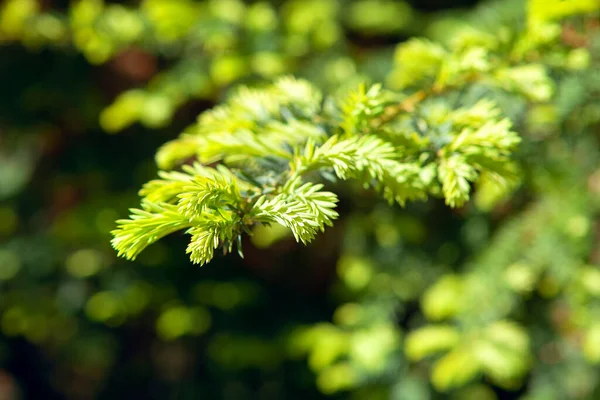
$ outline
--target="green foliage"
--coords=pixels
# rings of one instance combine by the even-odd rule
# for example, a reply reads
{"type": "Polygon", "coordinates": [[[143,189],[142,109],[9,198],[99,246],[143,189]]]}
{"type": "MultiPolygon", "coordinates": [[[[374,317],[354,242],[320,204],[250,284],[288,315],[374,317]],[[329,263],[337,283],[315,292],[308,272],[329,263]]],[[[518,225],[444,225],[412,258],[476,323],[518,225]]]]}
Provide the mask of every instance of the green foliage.
{"type": "MultiPolygon", "coordinates": [[[[529,26],[499,39],[475,29],[457,35],[448,47],[423,39],[413,39],[399,46],[395,58],[396,67],[388,76],[388,85],[400,91],[391,91],[377,84],[328,97],[305,81],[284,78],[265,88],[240,90],[223,105],[201,115],[197,127],[162,149],[159,158],[176,161],[178,149],[194,137],[198,161],[229,167],[240,181],[253,188],[243,194],[226,191],[226,184],[215,191],[208,191],[200,197],[214,199],[210,222],[203,221],[204,203],[196,201],[186,206],[187,199],[198,198],[180,188],[177,221],[187,209],[193,237],[187,252],[192,252],[192,261],[203,264],[211,260],[214,249],[223,246],[227,252],[235,238],[241,243],[240,234],[253,231],[253,225],[276,223],[290,229],[296,241],[307,243],[339,217],[335,209],[339,196],[331,192],[323,192],[320,180],[355,180],[362,187],[375,189],[391,204],[441,195],[451,207],[463,207],[471,197],[472,185],[503,194],[515,190],[521,179],[512,156],[522,139],[512,129],[513,123],[491,99],[461,100],[470,90],[505,91],[525,104],[550,101],[556,84],[549,73],[565,75],[570,68],[568,61],[550,63],[537,53],[542,49],[554,47],[556,53],[568,53],[556,35],[538,40],[531,40],[540,26],[531,22],[529,26]]],[[[411,333],[405,342],[407,358],[415,360],[441,352],[447,352],[431,366],[431,383],[440,391],[452,390],[483,374],[500,387],[511,388],[518,384],[531,366],[529,337],[522,327],[506,319],[516,299],[504,287],[496,294],[506,305],[496,310],[488,303],[482,302],[483,288],[479,282],[503,281],[489,270],[477,268],[471,273],[444,278],[424,294],[422,303],[425,316],[434,321],[453,319],[465,322],[459,329],[450,325],[425,327],[411,333]]],[[[338,383],[321,387],[325,391],[341,390],[356,385],[352,364],[334,363],[350,349],[347,336],[340,336],[340,347],[321,365],[312,367],[323,372],[319,379],[338,383]],[[337,374],[347,377],[338,382],[337,374]]],[[[120,251],[124,251],[118,240],[136,220],[125,220],[115,234],[114,246],[120,251]]],[[[532,283],[520,283],[522,274],[513,269],[509,284],[521,289],[532,283]]],[[[593,341],[591,334],[586,345],[591,350],[593,341]]]]}
{"type": "MultiPolygon", "coordinates": [[[[177,109],[191,99],[216,99],[221,90],[240,80],[257,79],[270,79],[283,73],[300,69],[307,54],[322,55],[321,66],[334,70],[339,60],[324,57],[337,51],[343,23],[347,23],[366,33],[375,29],[380,33],[402,31],[411,20],[389,19],[393,14],[378,12],[370,14],[370,22],[365,26],[355,17],[360,7],[372,8],[374,4],[352,3],[348,9],[344,1],[333,0],[326,2],[289,0],[278,6],[269,2],[246,3],[240,0],[143,0],[136,8],[126,4],[112,4],[99,0],[75,0],[68,13],[43,12],[35,0],[9,0],[0,10],[0,41],[19,41],[33,49],[46,47],[73,48],[93,64],[105,64],[123,52],[126,63],[130,49],[173,60],[173,66],[155,75],[145,87],[123,91],[100,115],[100,123],[107,132],[118,132],[137,122],[153,128],[169,125],[177,109]]],[[[406,15],[401,11],[412,10],[403,2],[380,2],[397,15],[406,15]]],[[[149,63],[145,58],[134,59],[140,53],[134,53],[130,62],[149,63]]],[[[344,77],[338,74],[332,78],[334,86],[343,81],[344,77]]],[[[350,61],[345,57],[342,63],[350,61]]],[[[350,72],[354,69],[351,61],[350,72]]]]}
{"type": "Polygon", "coordinates": [[[122,392],[121,379],[134,391],[152,381],[171,388],[158,396],[253,398],[258,374],[261,397],[278,398],[315,397],[320,393],[355,399],[495,399],[507,390],[521,399],[594,399],[600,397],[600,282],[597,223],[599,210],[600,40],[598,0],[504,0],[485,2],[470,10],[421,13],[403,2],[348,0],[327,1],[155,0],[117,3],[98,0],[78,0],[63,9],[29,0],[9,0],[0,5],[0,68],[8,64],[1,100],[0,197],[8,203],[0,205],[0,317],[0,366],[12,374],[10,357],[20,357],[17,336],[54,358],[61,382],[51,384],[63,393],[74,393],[68,378],[89,389],[81,398],[103,397],[122,392]],[[126,188],[145,180],[129,218],[113,222],[136,197],[126,188]],[[166,136],[170,139],[156,151],[157,178],[145,159],[166,136]],[[46,62],[58,77],[35,68],[46,62]],[[187,259],[198,265],[211,264],[211,268],[186,268],[187,259]],[[26,59],[18,72],[11,59],[26,59]],[[197,376],[189,366],[206,365],[197,376]],[[220,255],[236,251],[246,259],[220,255]],[[27,83],[11,83],[23,74],[27,83]],[[315,374],[313,384],[303,367],[315,374]],[[118,353],[129,348],[135,357],[118,353]]]}
{"type": "MultiPolygon", "coordinates": [[[[227,103],[201,115],[196,129],[186,131],[179,140],[162,148],[158,158],[176,162],[179,148],[195,137],[197,160],[206,163],[219,163],[219,169],[211,172],[210,179],[198,176],[203,167],[198,165],[186,176],[180,173],[161,172],[162,180],[150,181],[140,193],[147,213],[152,205],[147,201],[154,201],[161,212],[159,219],[163,218],[162,208],[173,199],[178,198],[174,219],[188,224],[172,223],[181,229],[188,228],[194,239],[189,250],[195,263],[205,264],[212,258],[214,249],[222,245],[230,252],[233,240],[240,242],[242,232],[249,232],[256,223],[277,223],[290,229],[297,241],[308,243],[338,216],[334,210],[337,197],[334,193],[320,191],[322,184],[303,181],[332,172],[340,180],[355,179],[364,187],[374,187],[390,203],[405,204],[407,200],[422,199],[441,190],[449,206],[461,206],[469,199],[470,183],[477,183],[481,173],[490,174],[499,185],[515,179],[510,170],[510,154],[519,142],[507,119],[499,119],[500,112],[488,101],[479,102],[470,109],[462,108],[451,110],[437,103],[423,106],[427,123],[440,130],[440,138],[427,136],[417,141],[404,140],[400,147],[378,136],[379,131],[385,132],[385,136],[416,136],[415,130],[400,125],[402,116],[383,118],[386,100],[395,96],[374,85],[368,91],[362,85],[341,99],[327,99],[306,81],[283,78],[265,89],[242,89],[232,96],[227,103]],[[203,225],[209,231],[201,235],[203,225]],[[246,189],[240,193],[237,186],[242,186],[246,189]]],[[[120,221],[112,244],[121,253],[132,259],[142,248],[175,229],[163,224],[160,233],[152,231],[151,236],[137,239],[133,231],[145,236],[146,230],[135,226],[139,223],[145,225],[150,215],[141,220],[137,215],[129,221],[120,221]]]]}

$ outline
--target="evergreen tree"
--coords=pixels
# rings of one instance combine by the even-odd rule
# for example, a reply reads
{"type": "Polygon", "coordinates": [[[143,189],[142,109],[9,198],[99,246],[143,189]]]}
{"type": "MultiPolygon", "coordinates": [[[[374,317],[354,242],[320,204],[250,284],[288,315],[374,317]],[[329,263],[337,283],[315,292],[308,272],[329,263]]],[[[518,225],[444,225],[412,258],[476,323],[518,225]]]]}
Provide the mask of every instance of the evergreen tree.
{"type": "MultiPolygon", "coordinates": [[[[150,128],[168,127],[177,111],[192,99],[209,99],[218,103],[157,151],[158,176],[144,184],[139,193],[140,201],[127,219],[118,219],[111,243],[118,255],[134,261],[168,235],[181,231],[187,234],[187,254],[194,265],[234,262],[231,253],[294,239],[312,252],[333,227],[342,224],[336,281],[330,291],[336,306],[330,321],[282,328],[273,344],[216,334],[211,340],[212,356],[221,367],[237,357],[252,367],[254,350],[283,359],[306,358],[320,391],[327,395],[351,393],[353,399],[424,399],[451,396],[461,399],[492,399],[506,391],[521,399],[593,399],[600,396],[598,373],[600,358],[600,274],[596,242],[600,181],[598,131],[600,124],[600,2],[596,0],[512,0],[488,2],[469,10],[426,15],[401,2],[378,0],[251,2],[236,1],[144,0],[138,7],[87,0],[75,1],[67,13],[48,13],[32,0],[10,0],[0,7],[0,42],[79,53],[91,64],[104,64],[134,49],[173,61],[145,85],[124,91],[98,115],[99,125],[112,134],[139,122],[150,128]],[[395,37],[399,32],[411,38],[376,52],[353,41],[352,37],[395,37]]],[[[205,308],[180,305],[181,298],[158,315],[155,328],[163,340],[206,333],[211,316],[205,308]]],[[[87,318],[110,325],[126,300],[105,289],[86,299],[87,318]]],[[[3,334],[26,334],[16,329],[22,308],[12,299],[3,314],[3,334]]],[[[121,312],[123,322],[136,313],[121,312]]]]}

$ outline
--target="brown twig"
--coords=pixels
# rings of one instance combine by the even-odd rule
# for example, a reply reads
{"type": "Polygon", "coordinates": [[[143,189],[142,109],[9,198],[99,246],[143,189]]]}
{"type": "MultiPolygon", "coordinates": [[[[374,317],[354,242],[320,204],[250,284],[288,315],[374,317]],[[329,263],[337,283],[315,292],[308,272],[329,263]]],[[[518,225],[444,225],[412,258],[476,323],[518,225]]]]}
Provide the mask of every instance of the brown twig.
{"type": "Polygon", "coordinates": [[[374,128],[377,128],[392,120],[401,113],[405,112],[409,113],[414,112],[416,105],[422,101],[429,96],[429,92],[423,91],[425,90],[421,90],[408,97],[400,103],[388,106],[381,117],[373,121],[374,128]]]}

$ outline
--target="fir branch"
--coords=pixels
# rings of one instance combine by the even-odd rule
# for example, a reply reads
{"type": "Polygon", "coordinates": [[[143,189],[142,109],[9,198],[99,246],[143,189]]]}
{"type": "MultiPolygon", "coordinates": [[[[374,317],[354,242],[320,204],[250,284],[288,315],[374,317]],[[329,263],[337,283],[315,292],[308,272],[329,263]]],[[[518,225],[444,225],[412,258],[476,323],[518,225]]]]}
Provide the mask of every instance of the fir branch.
{"type": "Polygon", "coordinates": [[[177,196],[181,193],[192,178],[190,175],[176,171],[159,171],[159,177],[162,179],[157,179],[147,182],[138,193],[141,196],[152,202],[162,202],[169,203],[177,199],[177,196]]]}
{"type": "Polygon", "coordinates": [[[466,154],[472,154],[484,152],[489,155],[494,154],[498,156],[506,156],[520,143],[520,139],[516,133],[511,131],[511,122],[507,119],[503,119],[498,121],[489,121],[477,129],[466,128],[461,131],[449,146],[449,151],[459,151],[466,154]]]}
{"type": "Polygon", "coordinates": [[[497,120],[501,114],[500,110],[494,102],[488,99],[484,99],[471,106],[458,109],[452,112],[452,119],[455,125],[462,127],[478,128],[492,120],[497,120]]]}
{"type": "Polygon", "coordinates": [[[400,114],[404,112],[409,113],[414,112],[417,105],[428,97],[430,96],[430,92],[423,90],[419,90],[402,101],[396,104],[388,105],[381,116],[372,122],[374,128],[381,128],[382,126],[396,118],[400,114]]]}
{"type": "Polygon", "coordinates": [[[193,166],[183,166],[183,172],[175,171],[159,171],[158,174],[161,179],[152,180],[143,185],[142,189],[138,193],[139,195],[152,203],[164,202],[171,203],[177,200],[177,197],[194,178],[196,176],[207,176],[211,175],[208,169],[203,167],[196,162],[193,166]]]}
{"type": "Polygon", "coordinates": [[[122,219],[117,221],[118,227],[111,232],[114,237],[111,241],[112,246],[118,251],[118,255],[131,260],[135,259],[146,247],[171,233],[194,226],[195,218],[189,218],[182,215],[178,210],[177,206],[165,203],[153,203],[147,200],[142,200],[142,205],[143,209],[131,209],[130,219],[122,219]]]}
{"type": "Polygon", "coordinates": [[[291,180],[284,186],[283,191],[288,194],[291,198],[305,204],[318,219],[322,221],[321,232],[325,226],[333,226],[333,220],[337,219],[339,215],[334,209],[338,201],[337,197],[334,193],[320,190],[324,187],[322,184],[315,184],[308,182],[301,185],[301,181],[299,179],[295,180],[291,180]]]}
{"type": "Polygon", "coordinates": [[[218,174],[213,175],[215,176],[209,177],[197,176],[190,183],[182,188],[182,193],[178,194],[179,201],[177,205],[179,212],[192,218],[201,213],[207,208],[230,208],[233,210],[239,209],[243,200],[239,189],[234,179],[218,174]]]}
{"type": "Polygon", "coordinates": [[[346,135],[353,135],[365,133],[372,120],[383,114],[385,110],[386,100],[380,84],[373,85],[367,90],[365,84],[361,84],[357,90],[350,92],[341,106],[342,114],[342,120],[340,126],[346,135]]]}
{"type": "Polygon", "coordinates": [[[265,223],[277,223],[290,229],[296,240],[305,243],[312,241],[317,233],[332,225],[332,220],[339,216],[334,210],[338,199],[334,193],[320,191],[323,185],[314,185],[310,183],[297,187],[291,185],[287,187],[287,191],[269,199],[264,195],[257,200],[249,214],[254,221],[265,223]]]}
{"type": "Polygon", "coordinates": [[[241,233],[241,219],[236,213],[219,210],[215,213],[203,212],[200,216],[193,227],[187,231],[192,237],[185,253],[190,254],[190,258],[193,263],[203,265],[211,261],[214,255],[214,250],[223,245],[224,252],[231,252],[233,244],[241,233]]]}
{"type": "MultiPolygon", "coordinates": [[[[225,104],[200,116],[196,137],[198,159],[202,162],[218,162],[217,170],[201,166],[185,167],[183,172],[160,172],[160,178],[146,184],[140,193],[147,202],[155,201],[170,207],[171,217],[178,222],[172,227],[187,227],[192,235],[189,251],[194,262],[204,264],[212,258],[215,249],[222,245],[228,252],[235,241],[255,223],[277,223],[290,229],[297,241],[308,243],[338,217],[335,207],[338,200],[336,194],[322,191],[323,185],[310,181],[310,172],[333,173],[341,180],[352,179],[381,193],[388,202],[404,205],[408,200],[424,199],[440,191],[436,177],[441,183],[441,191],[450,206],[459,206],[468,200],[471,183],[476,183],[480,173],[487,173],[498,183],[511,181],[510,155],[519,141],[506,119],[498,119],[499,113],[491,102],[481,102],[468,109],[449,110],[445,107],[430,107],[430,124],[445,124],[449,139],[431,143],[422,131],[423,139],[403,140],[400,147],[383,138],[410,134],[396,124],[374,129],[379,124],[387,123],[386,107],[395,95],[384,91],[377,84],[368,90],[363,86],[348,95],[337,114],[315,114],[321,111],[322,95],[307,82],[285,78],[264,89],[242,89],[225,104]],[[235,175],[228,169],[228,165],[238,169],[235,175]],[[328,132],[342,132],[338,135],[328,136],[328,132]]],[[[400,103],[405,112],[423,101],[430,94],[422,91],[400,103]]],[[[123,228],[130,225],[135,228],[138,217],[134,215],[131,222],[120,221],[123,228]]],[[[129,228],[134,234],[144,236],[144,230],[129,228]]],[[[145,218],[163,221],[161,217],[153,214],[145,218]]],[[[130,248],[116,241],[115,247],[130,248]]],[[[130,254],[134,256],[141,251],[141,247],[130,254]]],[[[143,244],[152,242],[141,238],[143,244]]]]}
{"type": "Polygon", "coordinates": [[[311,143],[307,143],[302,156],[297,156],[291,167],[292,179],[311,170],[332,168],[339,179],[345,180],[352,178],[357,179],[366,186],[372,186],[382,191],[387,201],[402,204],[409,199],[425,198],[425,185],[420,179],[421,166],[412,162],[404,163],[397,161],[402,153],[390,143],[372,135],[366,135],[344,139],[334,136],[322,145],[318,147],[311,143]]]}
{"type": "Polygon", "coordinates": [[[452,207],[457,207],[462,206],[465,202],[469,200],[470,194],[470,181],[474,181],[477,177],[477,172],[473,166],[469,164],[463,156],[456,154],[442,160],[438,168],[439,177],[442,183],[442,189],[447,204],[452,207]]]}
{"type": "Polygon", "coordinates": [[[251,157],[264,157],[275,156],[286,159],[291,159],[292,156],[290,152],[283,149],[271,141],[256,134],[249,130],[238,130],[229,134],[211,134],[205,137],[205,144],[199,151],[199,157],[206,163],[210,163],[219,161],[225,158],[230,157],[235,160],[251,157]]]}

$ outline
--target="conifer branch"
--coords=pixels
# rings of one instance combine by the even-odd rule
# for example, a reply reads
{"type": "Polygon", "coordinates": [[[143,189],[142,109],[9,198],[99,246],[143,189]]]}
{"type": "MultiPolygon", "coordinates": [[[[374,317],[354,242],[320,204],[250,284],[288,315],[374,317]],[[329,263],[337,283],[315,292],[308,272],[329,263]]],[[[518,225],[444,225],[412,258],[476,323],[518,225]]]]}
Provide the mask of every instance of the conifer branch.
{"type": "MultiPolygon", "coordinates": [[[[469,198],[471,185],[477,182],[481,174],[492,174],[498,184],[510,181],[510,155],[520,141],[507,120],[501,118],[499,110],[490,101],[482,101],[468,108],[439,109],[431,121],[432,129],[444,121],[446,131],[442,143],[425,135],[419,140],[398,115],[392,117],[384,112],[399,96],[376,85],[367,88],[364,84],[336,103],[336,108],[323,111],[323,95],[305,81],[283,78],[264,90],[242,89],[226,103],[202,115],[194,132],[187,129],[180,143],[195,142],[198,161],[218,164],[216,169],[196,164],[179,172],[159,172],[159,179],[148,182],[140,192],[144,202],[167,207],[172,218],[179,222],[172,225],[160,224],[167,218],[162,214],[143,215],[157,226],[160,233],[184,229],[193,237],[188,251],[193,262],[203,264],[209,261],[218,246],[226,251],[257,223],[277,223],[290,229],[297,241],[307,243],[339,216],[335,209],[338,198],[334,193],[323,191],[323,184],[312,181],[319,176],[332,173],[339,180],[351,179],[380,193],[387,202],[403,205],[410,200],[424,199],[441,191],[450,206],[462,206],[469,198]]],[[[134,214],[131,220],[121,220],[113,244],[120,252],[132,258],[156,237],[148,240],[138,215],[134,214]],[[141,234],[141,247],[134,237],[141,234]]],[[[418,107],[427,110],[425,92],[419,92],[400,104],[405,111],[418,107]]],[[[170,160],[176,159],[168,154],[160,157],[170,160]]],[[[169,145],[179,152],[176,142],[169,145]]]]}
{"type": "Polygon", "coordinates": [[[164,203],[152,203],[146,200],[142,200],[142,209],[131,209],[130,219],[117,220],[118,228],[111,232],[114,237],[111,242],[114,248],[117,249],[119,255],[131,260],[136,258],[147,246],[172,233],[193,226],[196,218],[187,218],[180,213],[175,205],[164,203]]]}
{"type": "Polygon", "coordinates": [[[178,172],[159,172],[160,179],[149,182],[140,191],[144,210],[133,210],[131,220],[120,220],[113,244],[120,254],[132,259],[148,244],[175,230],[187,228],[192,237],[189,252],[193,261],[203,264],[210,260],[219,246],[230,252],[232,244],[257,223],[277,223],[289,228],[298,242],[308,243],[338,216],[335,209],[338,198],[334,193],[324,191],[318,180],[322,175],[343,180],[351,179],[377,191],[389,202],[404,205],[407,201],[442,195],[449,206],[460,207],[470,199],[471,187],[485,177],[486,184],[508,187],[517,182],[515,162],[510,158],[521,140],[492,101],[487,100],[451,107],[447,98],[474,85],[515,93],[528,102],[548,101],[555,88],[542,58],[535,57],[537,50],[559,40],[551,29],[542,32],[537,22],[507,41],[474,29],[464,33],[445,45],[422,39],[414,39],[400,45],[396,54],[396,65],[387,82],[390,90],[379,84],[361,86],[343,96],[328,98],[308,82],[290,77],[281,78],[271,85],[260,89],[242,87],[224,103],[202,114],[196,127],[186,130],[180,138],[163,147],[157,156],[161,166],[170,167],[191,156],[204,164],[218,164],[216,169],[197,166],[178,172]]]}

